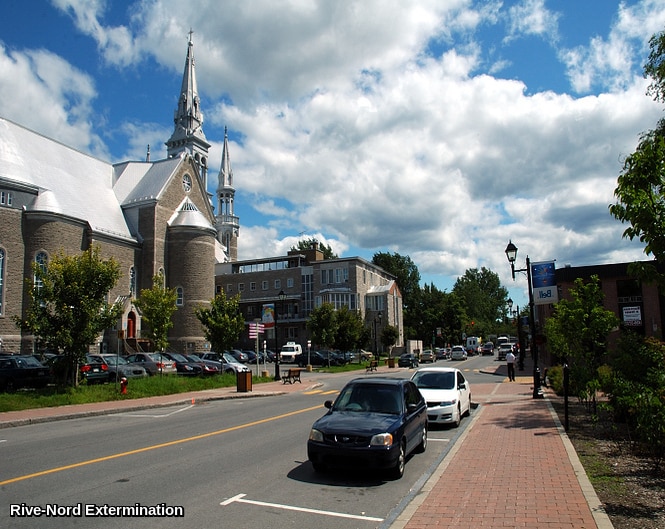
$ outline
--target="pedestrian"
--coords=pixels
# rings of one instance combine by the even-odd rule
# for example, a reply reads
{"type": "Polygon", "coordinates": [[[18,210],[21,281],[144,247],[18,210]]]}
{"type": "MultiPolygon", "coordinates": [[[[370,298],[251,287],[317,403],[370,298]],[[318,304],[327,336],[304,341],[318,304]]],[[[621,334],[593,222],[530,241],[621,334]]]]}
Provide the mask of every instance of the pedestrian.
{"type": "Polygon", "coordinates": [[[511,349],[506,355],[506,360],[507,364],[508,374],[509,381],[515,381],[515,356],[512,351],[511,349]]]}

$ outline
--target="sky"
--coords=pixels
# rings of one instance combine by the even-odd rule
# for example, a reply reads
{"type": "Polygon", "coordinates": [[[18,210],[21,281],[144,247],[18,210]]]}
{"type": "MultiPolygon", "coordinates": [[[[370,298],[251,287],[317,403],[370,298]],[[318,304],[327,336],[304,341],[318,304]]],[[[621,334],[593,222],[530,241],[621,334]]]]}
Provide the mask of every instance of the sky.
{"type": "Polygon", "coordinates": [[[645,93],[649,82],[643,76],[650,36],[665,30],[665,0],[360,0],[247,0],[144,0],[121,2],[98,0],[7,0],[0,23],[0,116],[106,161],[144,160],[150,144],[151,161],[166,157],[191,29],[205,136],[211,144],[209,191],[215,194],[225,127],[228,131],[236,197],[234,213],[240,217],[239,260],[283,255],[300,240],[316,238],[340,256],[370,259],[378,251],[410,256],[424,282],[447,292],[468,269],[485,267],[496,273],[517,304],[526,305],[527,283],[520,273],[513,282],[504,250],[510,239],[519,249],[516,266],[523,269],[527,255],[532,262],[556,260],[556,267],[628,262],[645,258],[641,244],[621,237],[625,227],[608,213],[624,158],[634,151],[641,133],[654,128],[664,109],[645,93]]]}

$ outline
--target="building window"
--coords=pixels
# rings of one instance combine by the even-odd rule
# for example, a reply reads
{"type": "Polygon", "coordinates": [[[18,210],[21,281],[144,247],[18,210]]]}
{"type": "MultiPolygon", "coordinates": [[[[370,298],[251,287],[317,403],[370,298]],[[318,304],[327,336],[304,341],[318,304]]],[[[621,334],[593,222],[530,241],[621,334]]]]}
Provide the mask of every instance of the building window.
{"type": "Polygon", "coordinates": [[[136,296],[136,274],[135,269],[132,265],[129,270],[129,288],[131,298],[136,296]]]}
{"type": "Polygon", "coordinates": [[[233,285],[231,284],[227,284],[227,293],[232,293],[233,291],[233,285]]]}
{"type": "Polygon", "coordinates": [[[293,278],[287,278],[287,288],[293,288],[294,286],[294,282],[293,278]]]}
{"type": "Polygon", "coordinates": [[[5,272],[5,261],[6,263],[5,254],[6,256],[4,248],[0,248],[0,315],[4,315],[4,286],[5,280],[4,282],[5,272]]]}
{"type": "Polygon", "coordinates": [[[255,307],[251,305],[250,304],[247,308],[246,312],[248,319],[252,319],[254,315],[254,311],[255,307]]]}
{"type": "Polygon", "coordinates": [[[256,290],[256,282],[250,282],[250,290],[251,292],[255,292],[256,290]]]}
{"type": "Polygon", "coordinates": [[[184,297],[183,288],[181,287],[177,287],[176,290],[176,306],[180,306],[179,307],[184,305],[184,297]]]}
{"type": "Polygon", "coordinates": [[[216,295],[218,295],[222,293],[222,286],[220,285],[216,285],[216,290],[215,288],[216,295]]]}
{"type": "Polygon", "coordinates": [[[244,288],[245,289],[244,283],[238,283],[238,292],[244,292],[244,288]]]}
{"type": "MultiPolygon", "coordinates": [[[[41,251],[36,254],[35,258],[35,262],[38,268],[43,272],[45,272],[47,267],[48,258],[46,252],[41,251]]],[[[40,293],[43,286],[42,280],[35,273],[34,280],[34,285],[36,293],[40,293]]]]}
{"type": "Polygon", "coordinates": [[[262,281],[262,290],[268,290],[269,286],[269,282],[267,280],[263,280],[265,281],[262,281]]]}
{"type": "Polygon", "coordinates": [[[274,288],[277,289],[281,289],[281,280],[279,279],[275,279],[274,284],[274,288]]]}

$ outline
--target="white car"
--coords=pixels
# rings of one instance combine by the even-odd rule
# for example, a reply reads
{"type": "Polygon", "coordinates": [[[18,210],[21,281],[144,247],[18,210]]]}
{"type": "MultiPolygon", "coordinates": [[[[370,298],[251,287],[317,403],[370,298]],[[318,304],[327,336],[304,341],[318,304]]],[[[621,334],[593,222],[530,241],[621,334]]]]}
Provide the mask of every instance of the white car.
{"type": "Polygon", "coordinates": [[[451,351],[451,357],[450,355],[451,360],[466,360],[467,358],[467,351],[461,346],[454,346],[451,351]]]}
{"type": "Polygon", "coordinates": [[[411,379],[415,383],[427,404],[428,424],[451,424],[455,427],[459,426],[462,417],[470,415],[471,409],[471,390],[470,385],[459,369],[448,367],[429,367],[422,368],[415,372],[411,379]]]}

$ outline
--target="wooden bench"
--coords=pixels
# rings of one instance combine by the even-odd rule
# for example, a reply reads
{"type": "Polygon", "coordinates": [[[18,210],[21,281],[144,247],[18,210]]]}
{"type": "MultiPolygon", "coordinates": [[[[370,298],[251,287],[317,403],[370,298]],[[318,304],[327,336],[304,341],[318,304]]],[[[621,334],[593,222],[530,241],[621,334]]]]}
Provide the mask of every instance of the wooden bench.
{"type": "Polygon", "coordinates": [[[378,361],[376,360],[371,360],[366,368],[366,372],[377,371],[378,367],[378,361]]]}
{"type": "Polygon", "coordinates": [[[300,376],[302,369],[296,368],[289,368],[286,374],[282,375],[283,384],[287,383],[292,384],[296,382],[302,383],[300,376]]]}

